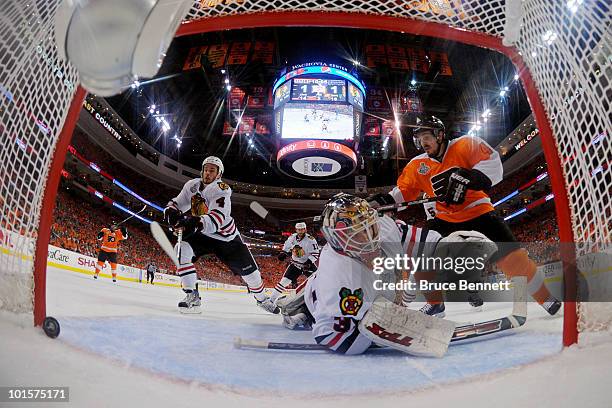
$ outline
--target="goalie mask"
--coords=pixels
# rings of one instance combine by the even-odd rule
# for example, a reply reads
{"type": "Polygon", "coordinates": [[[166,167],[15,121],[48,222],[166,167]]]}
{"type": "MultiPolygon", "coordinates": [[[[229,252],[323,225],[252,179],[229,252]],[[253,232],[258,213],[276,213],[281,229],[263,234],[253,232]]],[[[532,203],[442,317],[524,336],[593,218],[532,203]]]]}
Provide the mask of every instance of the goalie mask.
{"type": "Polygon", "coordinates": [[[323,210],[322,219],[322,232],[327,241],[336,252],[360,259],[362,255],[374,252],[380,248],[380,241],[377,211],[371,208],[366,200],[341,192],[330,199],[323,210]]]}

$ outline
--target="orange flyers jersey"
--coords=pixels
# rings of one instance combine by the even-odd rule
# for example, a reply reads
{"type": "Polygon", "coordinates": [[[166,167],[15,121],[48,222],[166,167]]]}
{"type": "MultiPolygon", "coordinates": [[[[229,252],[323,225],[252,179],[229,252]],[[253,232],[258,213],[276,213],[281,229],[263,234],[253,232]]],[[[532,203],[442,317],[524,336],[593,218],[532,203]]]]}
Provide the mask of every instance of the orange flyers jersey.
{"type": "MultiPolygon", "coordinates": [[[[503,177],[503,167],[498,153],[482,139],[469,136],[464,136],[450,141],[441,162],[430,157],[425,153],[413,158],[406,166],[396,182],[405,202],[415,200],[423,193],[431,197],[445,195],[450,175],[458,168],[475,169],[481,171],[492,181],[492,185],[499,183],[503,177]]],[[[457,205],[450,205],[436,201],[435,208],[436,217],[449,222],[463,222],[477,217],[494,209],[487,194],[483,191],[467,190],[465,202],[457,205]]]]}
{"type": "Polygon", "coordinates": [[[100,249],[107,252],[112,252],[116,253],[118,249],[118,245],[120,241],[127,239],[122,233],[120,229],[118,229],[113,232],[107,228],[103,228],[99,233],[103,236],[100,238],[102,242],[100,249]]]}

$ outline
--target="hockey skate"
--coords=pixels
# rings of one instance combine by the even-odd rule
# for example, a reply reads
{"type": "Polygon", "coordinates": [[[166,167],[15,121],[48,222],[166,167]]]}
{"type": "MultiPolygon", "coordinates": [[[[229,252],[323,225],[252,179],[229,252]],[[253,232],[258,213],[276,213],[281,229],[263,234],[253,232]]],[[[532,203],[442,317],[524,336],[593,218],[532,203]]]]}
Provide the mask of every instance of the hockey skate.
{"type": "Polygon", "coordinates": [[[194,290],[193,291],[187,292],[185,298],[181,301],[178,304],[179,311],[184,314],[197,314],[202,312],[200,308],[201,304],[201,299],[198,291],[194,290]]]}
{"type": "Polygon", "coordinates": [[[277,314],[280,312],[280,308],[273,303],[269,298],[266,298],[262,301],[257,300],[257,305],[268,312],[273,314],[277,314]]]}
{"type": "Polygon", "coordinates": [[[93,278],[97,280],[98,278],[98,274],[96,273],[94,273],[93,278]]]}
{"type": "Polygon", "coordinates": [[[551,316],[553,316],[558,312],[561,307],[562,303],[558,300],[552,297],[551,297],[541,305],[551,316]]]}
{"type": "Polygon", "coordinates": [[[445,317],[445,307],[444,303],[437,304],[433,304],[427,303],[419,310],[421,312],[428,315],[441,318],[445,317]]]}

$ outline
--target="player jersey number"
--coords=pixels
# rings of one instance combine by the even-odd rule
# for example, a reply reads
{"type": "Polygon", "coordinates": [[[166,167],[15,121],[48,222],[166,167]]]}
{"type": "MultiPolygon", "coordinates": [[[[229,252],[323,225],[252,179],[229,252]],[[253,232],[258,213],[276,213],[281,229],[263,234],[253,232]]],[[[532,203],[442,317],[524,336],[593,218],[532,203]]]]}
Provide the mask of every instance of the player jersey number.
{"type": "Polygon", "coordinates": [[[432,218],[435,218],[436,216],[436,212],[434,208],[432,207],[428,207],[426,210],[432,218]]]}
{"type": "Polygon", "coordinates": [[[110,234],[107,238],[108,243],[109,242],[113,242],[115,241],[115,237],[114,236],[110,236],[110,234]]]}
{"type": "Polygon", "coordinates": [[[352,318],[342,317],[335,317],[336,322],[333,327],[334,331],[341,333],[344,333],[349,331],[351,326],[352,318]]]}
{"type": "Polygon", "coordinates": [[[223,208],[225,203],[225,197],[220,197],[220,198],[216,200],[216,202],[220,208],[223,208]]]}

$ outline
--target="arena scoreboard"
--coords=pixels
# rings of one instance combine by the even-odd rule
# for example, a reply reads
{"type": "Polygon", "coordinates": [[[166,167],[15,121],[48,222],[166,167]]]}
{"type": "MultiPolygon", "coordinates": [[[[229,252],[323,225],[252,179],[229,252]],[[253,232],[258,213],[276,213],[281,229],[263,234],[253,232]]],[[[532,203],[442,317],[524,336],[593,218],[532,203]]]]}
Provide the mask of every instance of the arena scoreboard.
{"type": "Polygon", "coordinates": [[[295,66],[288,72],[277,79],[273,87],[274,103],[274,133],[278,140],[277,165],[281,172],[296,178],[319,180],[331,180],[348,176],[355,170],[357,163],[355,148],[360,135],[364,103],[365,87],[357,77],[341,66],[322,63],[309,63],[295,66]]]}

